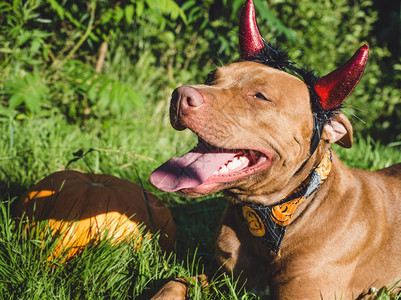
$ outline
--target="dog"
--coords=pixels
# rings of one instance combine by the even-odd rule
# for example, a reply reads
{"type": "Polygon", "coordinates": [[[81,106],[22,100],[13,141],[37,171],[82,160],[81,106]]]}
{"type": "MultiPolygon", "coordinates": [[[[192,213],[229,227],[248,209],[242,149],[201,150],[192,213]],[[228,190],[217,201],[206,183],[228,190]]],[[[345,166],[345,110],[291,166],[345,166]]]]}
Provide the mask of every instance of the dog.
{"type": "MultiPolygon", "coordinates": [[[[177,130],[191,129],[198,137],[200,142],[192,151],[178,158],[172,158],[153,172],[150,179],[155,186],[167,192],[177,192],[191,196],[199,196],[222,191],[229,202],[217,231],[216,257],[223,270],[245,279],[247,287],[263,291],[268,288],[271,299],[363,299],[369,296],[371,288],[392,285],[401,279],[401,164],[373,172],[345,167],[330,147],[335,143],[347,148],[353,147],[353,128],[341,110],[341,104],[357,84],[364,71],[370,48],[365,44],[340,68],[321,78],[289,61],[286,53],[263,40],[258,29],[252,0],[247,0],[243,8],[240,27],[240,47],[242,61],[221,67],[209,74],[205,84],[179,87],[172,94],[170,113],[171,124],[177,130]]],[[[167,283],[152,299],[186,299],[188,291],[188,283],[184,278],[167,283]]]]}

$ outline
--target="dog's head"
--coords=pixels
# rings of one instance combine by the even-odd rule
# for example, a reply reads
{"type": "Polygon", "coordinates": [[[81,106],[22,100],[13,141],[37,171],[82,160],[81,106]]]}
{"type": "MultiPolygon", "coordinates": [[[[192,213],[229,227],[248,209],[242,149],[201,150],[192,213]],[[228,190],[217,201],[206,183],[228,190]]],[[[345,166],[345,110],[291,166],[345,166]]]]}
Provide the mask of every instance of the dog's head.
{"type": "Polygon", "coordinates": [[[171,159],[153,172],[150,179],[155,186],[165,191],[175,191],[194,196],[230,189],[238,193],[255,193],[260,190],[274,192],[289,182],[315,151],[317,147],[324,148],[335,142],[347,147],[352,146],[352,128],[348,120],[339,111],[339,106],[354,88],[361,76],[366,63],[368,47],[364,46],[342,67],[322,78],[317,78],[309,71],[297,68],[287,60],[285,53],[275,49],[261,38],[257,25],[252,1],[248,0],[244,6],[240,30],[240,45],[243,61],[219,68],[208,75],[204,84],[178,87],[172,94],[170,110],[171,124],[177,130],[189,129],[199,136],[199,145],[183,156],[171,159]],[[287,73],[286,68],[296,75],[287,73]]]}

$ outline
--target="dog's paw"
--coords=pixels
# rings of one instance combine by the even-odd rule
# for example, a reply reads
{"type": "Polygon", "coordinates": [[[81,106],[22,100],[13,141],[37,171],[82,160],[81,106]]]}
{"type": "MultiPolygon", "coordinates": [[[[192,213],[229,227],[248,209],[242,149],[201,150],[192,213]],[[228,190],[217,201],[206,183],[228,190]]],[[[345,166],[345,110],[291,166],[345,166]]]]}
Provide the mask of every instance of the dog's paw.
{"type": "Polygon", "coordinates": [[[196,277],[192,277],[190,280],[183,278],[177,278],[166,283],[150,300],[160,300],[164,299],[179,300],[184,300],[189,298],[189,289],[190,285],[195,285],[195,283],[199,283],[203,289],[207,289],[208,283],[206,275],[203,274],[196,277]]]}
{"type": "Polygon", "coordinates": [[[173,280],[172,280],[165,284],[151,299],[152,300],[172,299],[173,300],[183,300],[187,298],[187,294],[188,282],[186,279],[182,278],[178,278],[173,280]]]}

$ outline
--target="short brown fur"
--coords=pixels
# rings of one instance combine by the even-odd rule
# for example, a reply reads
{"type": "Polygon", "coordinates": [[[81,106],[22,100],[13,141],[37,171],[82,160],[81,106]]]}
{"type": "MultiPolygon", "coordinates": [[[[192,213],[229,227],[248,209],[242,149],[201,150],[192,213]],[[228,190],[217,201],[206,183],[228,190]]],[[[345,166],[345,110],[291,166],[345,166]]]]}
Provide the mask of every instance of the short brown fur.
{"type": "MultiPolygon", "coordinates": [[[[332,122],[325,125],[320,144],[310,159],[308,159],[313,128],[313,121],[308,88],[301,80],[284,72],[253,62],[239,62],[218,69],[212,85],[190,86],[202,96],[202,101],[193,106],[183,107],[182,99],[171,102],[171,120],[174,127],[180,129],[187,127],[208,143],[218,147],[232,149],[251,149],[273,153],[273,163],[268,169],[235,182],[217,185],[207,192],[223,191],[230,201],[217,232],[216,247],[217,260],[224,270],[246,278],[248,287],[261,290],[269,287],[271,299],[362,299],[373,286],[391,285],[401,278],[401,164],[373,172],[347,168],[333,152],[332,169],[325,183],[309,198],[297,208],[288,227],[281,246],[281,255],[275,255],[250,233],[234,205],[243,201],[269,205],[275,204],[297,187],[319,161],[334,142],[347,147],[352,147],[352,128],[346,117],[339,112],[332,122]],[[268,99],[264,100],[253,97],[260,92],[268,99]]],[[[153,299],[185,299],[187,291],[182,282],[169,282],[153,299]]],[[[196,196],[203,192],[187,190],[186,194],[196,196]]]]}

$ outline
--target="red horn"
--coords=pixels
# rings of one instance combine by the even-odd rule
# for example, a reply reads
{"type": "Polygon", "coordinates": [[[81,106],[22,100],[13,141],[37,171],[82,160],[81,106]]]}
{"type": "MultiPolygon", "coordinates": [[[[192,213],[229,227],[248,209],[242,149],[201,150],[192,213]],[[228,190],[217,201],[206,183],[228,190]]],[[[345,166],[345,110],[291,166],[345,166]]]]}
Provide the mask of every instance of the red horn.
{"type": "Polygon", "coordinates": [[[314,84],[314,88],[320,99],[320,103],[324,109],[328,110],[336,108],[346,99],[353,90],[359,81],[364,71],[367,62],[369,50],[368,43],[359,48],[349,61],[339,68],[325,76],[317,79],[314,84]]]}
{"type": "Polygon", "coordinates": [[[255,14],[255,8],[252,0],[247,0],[243,7],[241,17],[239,28],[239,38],[240,52],[241,58],[246,60],[251,58],[264,47],[264,42],[257,25],[255,14]]]}

